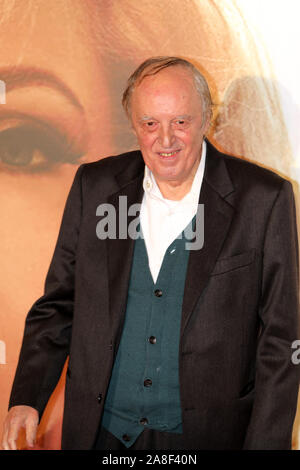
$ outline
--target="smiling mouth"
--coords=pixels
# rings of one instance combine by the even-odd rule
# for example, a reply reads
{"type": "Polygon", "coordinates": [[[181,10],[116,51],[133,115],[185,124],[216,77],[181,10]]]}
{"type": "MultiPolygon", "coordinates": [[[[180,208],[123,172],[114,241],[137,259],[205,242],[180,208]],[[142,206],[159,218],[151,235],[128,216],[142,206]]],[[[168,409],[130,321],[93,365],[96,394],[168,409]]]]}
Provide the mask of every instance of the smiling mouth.
{"type": "Polygon", "coordinates": [[[176,154],[180,152],[180,150],[174,150],[176,151],[168,152],[158,152],[159,155],[163,157],[172,157],[176,155],[176,154]]]}

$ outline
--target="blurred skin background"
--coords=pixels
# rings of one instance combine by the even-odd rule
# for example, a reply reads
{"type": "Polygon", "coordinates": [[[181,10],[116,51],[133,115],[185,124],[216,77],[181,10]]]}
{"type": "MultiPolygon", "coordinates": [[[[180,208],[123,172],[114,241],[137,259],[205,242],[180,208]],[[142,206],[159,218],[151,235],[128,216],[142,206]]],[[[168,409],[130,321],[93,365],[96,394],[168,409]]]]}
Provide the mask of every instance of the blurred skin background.
{"type": "MultiPolygon", "coordinates": [[[[56,241],[63,209],[74,175],[79,164],[137,148],[135,139],[121,107],[121,96],[128,77],[140,62],[152,55],[172,55],[183,56],[198,65],[207,78],[211,88],[215,105],[214,121],[208,136],[218,148],[259,163],[289,178],[294,163],[270,61],[263,47],[257,47],[237,2],[230,0],[191,0],[184,2],[177,0],[121,0],[0,0],[0,79],[6,83],[6,103],[0,105],[0,306],[0,337],[3,354],[0,366],[0,424],[2,428],[19,353],[26,314],[35,300],[42,295],[45,278],[56,241]]],[[[42,418],[36,448],[59,449],[60,444],[64,383],[64,372],[42,418]]],[[[294,448],[298,448],[298,417],[294,429],[294,448]]]]}

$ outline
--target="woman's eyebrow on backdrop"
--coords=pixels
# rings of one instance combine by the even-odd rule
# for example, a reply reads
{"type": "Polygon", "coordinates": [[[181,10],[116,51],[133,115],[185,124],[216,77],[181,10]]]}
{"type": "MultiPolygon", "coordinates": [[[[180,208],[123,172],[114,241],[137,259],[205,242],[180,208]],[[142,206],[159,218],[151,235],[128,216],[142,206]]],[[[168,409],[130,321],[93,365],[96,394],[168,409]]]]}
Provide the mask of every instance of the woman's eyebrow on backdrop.
{"type": "Polygon", "coordinates": [[[0,154],[1,170],[37,171],[49,169],[49,165],[57,163],[79,163],[79,159],[85,155],[88,141],[88,130],[86,116],[86,111],[75,92],[58,76],[50,70],[32,66],[5,66],[0,69],[0,80],[5,83],[6,93],[6,104],[0,108],[0,154]]]}
{"type": "Polygon", "coordinates": [[[14,67],[4,67],[0,68],[0,78],[5,84],[7,93],[16,88],[28,87],[36,85],[53,88],[58,91],[66,97],[70,103],[83,113],[84,113],[84,109],[78,99],[69,87],[57,76],[50,71],[35,67],[21,66],[14,67]]]}

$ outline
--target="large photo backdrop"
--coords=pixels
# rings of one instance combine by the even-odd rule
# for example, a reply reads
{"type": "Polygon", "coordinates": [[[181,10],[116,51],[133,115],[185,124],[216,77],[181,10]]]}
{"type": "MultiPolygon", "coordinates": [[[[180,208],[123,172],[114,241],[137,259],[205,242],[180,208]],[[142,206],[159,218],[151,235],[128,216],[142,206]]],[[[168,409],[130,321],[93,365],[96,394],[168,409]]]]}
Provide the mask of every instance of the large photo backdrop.
{"type": "MultiPolygon", "coordinates": [[[[300,147],[299,120],[300,94],[299,90],[300,64],[298,49],[300,34],[296,21],[300,13],[299,0],[259,0],[95,0],[0,0],[0,240],[0,383],[0,427],[6,415],[10,391],[17,363],[27,313],[34,301],[43,294],[44,281],[55,244],[66,198],[79,163],[88,162],[136,148],[135,139],[121,107],[121,96],[128,76],[141,61],[152,55],[175,55],[185,57],[198,65],[207,78],[212,91],[214,103],[214,120],[208,136],[218,148],[255,162],[281,174],[293,183],[299,220],[300,147]]],[[[59,449],[60,442],[65,370],[42,418],[36,449],[59,449]]],[[[294,427],[293,449],[300,448],[299,424],[300,404],[294,427]]]]}

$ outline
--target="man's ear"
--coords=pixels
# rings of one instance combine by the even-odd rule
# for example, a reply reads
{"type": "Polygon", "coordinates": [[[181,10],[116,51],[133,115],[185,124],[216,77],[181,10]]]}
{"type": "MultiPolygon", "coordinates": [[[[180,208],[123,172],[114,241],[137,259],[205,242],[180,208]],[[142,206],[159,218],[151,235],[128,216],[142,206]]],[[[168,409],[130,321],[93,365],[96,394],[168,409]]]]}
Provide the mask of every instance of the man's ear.
{"type": "Polygon", "coordinates": [[[137,133],[133,123],[132,119],[130,119],[131,129],[131,130],[134,134],[137,138],[137,133]]]}
{"type": "Polygon", "coordinates": [[[212,122],[212,112],[209,112],[206,117],[205,124],[204,122],[203,129],[203,134],[206,135],[206,134],[209,129],[212,122]]]}

